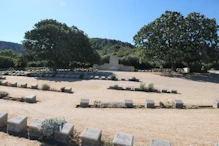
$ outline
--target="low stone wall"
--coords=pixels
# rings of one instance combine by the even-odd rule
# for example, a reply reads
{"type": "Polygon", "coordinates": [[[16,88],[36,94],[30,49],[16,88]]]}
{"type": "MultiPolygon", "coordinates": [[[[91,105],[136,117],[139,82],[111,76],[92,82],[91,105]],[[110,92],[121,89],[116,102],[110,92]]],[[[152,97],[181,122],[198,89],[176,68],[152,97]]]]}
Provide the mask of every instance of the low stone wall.
{"type": "Polygon", "coordinates": [[[100,65],[95,64],[94,63],[93,68],[100,70],[105,70],[120,71],[132,71],[132,73],[135,69],[134,66],[125,66],[121,64],[115,65],[113,65],[113,66],[108,63],[104,63],[106,64],[100,65]]]}

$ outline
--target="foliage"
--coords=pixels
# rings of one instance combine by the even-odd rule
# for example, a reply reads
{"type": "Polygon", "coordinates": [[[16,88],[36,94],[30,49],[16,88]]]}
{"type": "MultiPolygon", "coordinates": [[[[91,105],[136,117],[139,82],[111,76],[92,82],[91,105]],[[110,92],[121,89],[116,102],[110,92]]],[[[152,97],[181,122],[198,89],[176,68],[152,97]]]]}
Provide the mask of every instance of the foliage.
{"type": "Polygon", "coordinates": [[[8,96],[8,92],[2,91],[0,91],[0,98],[4,98],[4,97],[8,96]]]}
{"type": "Polygon", "coordinates": [[[45,119],[41,124],[39,128],[41,131],[42,129],[42,133],[43,137],[47,138],[49,139],[53,137],[55,131],[57,131],[67,122],[63,119],[51,118],[49,119],[45,119]]]}
{"type": "Polygon", "coordinates": [[[65,88],[66,87],[61,87],[61,92],[64,92],[65,88]]]}
{"type": "Polygon", "coordinates": [[[50,90],[50,86],[47,84],[43,84],[42,86],[42,90],[50,90]]]}
{"type": "Polygon", "coordinates": [[[107,103],[100,103],[100,105],[96,107],[103,108],[126,108],[126,105],[125,104],[121,102],[122,103],[118,102],[111,102],[107,103]]]}
{"type": "Polygon", "coordinates": [[[198,109],[199,107],[200,106],[194,105],[186,105],[186,109],[198,109]]]}
{"type": "Polygon", "coordinates": [[[21,44],[13,43],[12,42],[0,41],[0,50],[10,50],[10,49],[17,53],[24,53],[24,51],[21,44]]]}
{"type": "Polygon", "coordinates": [[[164,100],[166,101],[160,102],[160,108],[174,108],[174,103],[173,102],[168,100],[169,99],[164,100]]]}
{"type": "Polygon", "coordinates": [[[135,46],[142,49],[141,60],[145,61],[149,59],[149,60],[158,62],[159,64],[170,63],[174,69],[177,63],[183,63],[188,66],[192,63],[205,63],[214,60],[218,60],[219,53],[218,42],[218,37],[217,32],[218,26],[215,19],[210,19],[198,13],[191,13],[185,18],[181,13],[172,11],[167,11],[155,20],[147,25],[143,26],[139,31],[134,37],[135,46]]]}
{"type": "Polygon", "coordinates": [[[110,79],[115,81],[118,80],[115,74],[114,74],[110,76],[110,79]]]}
{"type": "Polygon", "coordinates": [[[113,141],[111,138],[108,137],[110,136],[104,135],[103,135],[101,139],[101,146],[113,146],[112,140],[113,141]]]}
{"type": "Polygon", "coordinates": [[[145,86],[146,84],[142,82],[140,84],[140,90],[142,90],[142,92],[145,88],[145,86]]]}
{"type": "Polygon", "coordinates": [[[23,46],[27,54],[27,55],[31,56],[35,59],[46,60],[48,61],[48,66],[52,67],[55,71],[58,66],[67,67],[76,61],[85,63],[87,62],[92,64],[98,57],[98,55],[90,46],[89,40],[86,34],[81,30],[74,26],[70,27],[63,23],[61,23],[55,20],[50,19],[46,19],[39,22],[35,24],[32,30],[26,32],[24,38],[23,42],[23,46]]]}
{"type": "Polygon", "coordinates": [[[150,83],[149,85],[148,83],[148,87],[149,91],[152,91],[154,86],[154,83],[150,83]]]}

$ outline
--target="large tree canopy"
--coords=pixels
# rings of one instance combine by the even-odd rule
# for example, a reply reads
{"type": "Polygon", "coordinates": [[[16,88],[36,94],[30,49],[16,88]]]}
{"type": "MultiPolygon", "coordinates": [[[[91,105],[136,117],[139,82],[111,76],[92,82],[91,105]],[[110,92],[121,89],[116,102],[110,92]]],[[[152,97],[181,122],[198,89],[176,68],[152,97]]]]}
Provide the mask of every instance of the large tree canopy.
{"type": "Polygon", "coordinates": [[[55,69],[59,66],[65,67],[69,66],[75,62],[88,63],[94,63],[95,60],[92,58],[98,58],[98,55],[90,46],[89,40],[86,34],[75,26],[69,27],[66,24],[58,22],[55,20],[50,19],[46,19],[39,22],[35,24],[33,29],[25,33],[25,39],[23,42],[23,47],[24,47],[27,54],[27,55],[34,56],[35,59],[46,60],[47,60],[49,65],[55,69]]]}
{"type": "Polygon", "coordinates": [[[141,60],[149,59],[153,61],[159,62],[160,64],[164,62],[172,64],[173,66],[177,63],[183,63],[187,65],[191,63],[204,62],[210,61],[210,59],[216,59],[216,56],[218,56],[218,37],[217,33],[218,27],[215,19],[210,19],[205,17],[205,16],[198,13],[191,13],[185,18],[178,12],[167,11],[155,20],[147,25],[143,26],[139,31],[134,37],[134,41],[136,46],[143,49],[142,50],[141,60]]]}

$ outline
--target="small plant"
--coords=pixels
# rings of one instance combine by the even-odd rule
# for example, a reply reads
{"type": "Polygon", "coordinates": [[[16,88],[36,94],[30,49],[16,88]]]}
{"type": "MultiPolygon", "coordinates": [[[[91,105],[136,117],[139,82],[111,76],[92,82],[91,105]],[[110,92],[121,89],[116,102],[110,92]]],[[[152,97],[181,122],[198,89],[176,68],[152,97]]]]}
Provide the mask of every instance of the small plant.
{"type": "Polygon", "coordinates": [[[42,90],[50,90],[50,86],[47,84],[43,84],[42,86],[42,90]]]}
{"type": "Polygon", "coordinates": [[[154,83],[150,83],[148,86],[149,91],[152,91],[154,86],[154,83]]]}
{"type": "Polygon", "coordinates": [[[99,107],[101,103],[102,102],[96,100],[95,99],[94,104],[95,107],[99,107]]]}
{"type": "Polygon", "coordinates": [[[25,97],[21,97],[20,100],[20,102],[25,102],[25,97]]]}
{"type": "Polygon", "coordinates": [[[100,103],[100,106],[98,107],[103,108],[126,108],[126,105],[125,104],[121,102],[122,103],[118,102],[110,102],[108,103],[100,103]]]}
{"type": "Polygon", "coordinates": [[[198,109],[199,107],[200,106],[194,105],[186,105],[186,109],[198,109]]]}
{"type": "Polygon", "coordinates": [[[38,130],[42,130],[42,134],[44,138],[49,139],[53,138],[53,136],[55,131],[59,131],[60,129],[66,122],[64,119],[51,118],[49,119],[45,119],[38,128],[40,129],[38,130]]]}
{"type": "Polygon", "coordinates": [[[141,82],[140,85],[140,90],[142,90],[142,92],[145,88],[145,83],[141,82]]]}
{"type": "Polygon", "coordinates": [[[65,88],[66,87],[61,87],[61,92],[64,92],[65,88]]]}
{"type": "Polygon", "coordinates": [[[160,108],[174,108],[174,103],[173,102],[168,100],[169,99],[164,100],[166,101],[160,102],[160,108]]]}
{"type": "Polygon", "coordinates": [[[115,76],[114,74],[110,76],[110,79],[115,81],[118,80],[116,76],[116,74],[115,76]]]}
{"type": "Polygon", "coordinates": [[[2,91],[0,91],[0,99],[5,97],[8,96],[8,92],[2,91]]]}
{"type": "Polygon", "coordinates": [[[81,73],[79,76],[79,79],[83,79],[85,75],[81,73]]]}
{"type": "Polygon", "coordinates": [[[131,79],[132,81],[136,81],[137,78],[133,76],[131,79]]]}
{"type": "Polygon", "coordinates": [[[101,146],[113,146],[112,139],[108,138],[110,137],[106,135],[103,135],[101,139],[101,146]]]}

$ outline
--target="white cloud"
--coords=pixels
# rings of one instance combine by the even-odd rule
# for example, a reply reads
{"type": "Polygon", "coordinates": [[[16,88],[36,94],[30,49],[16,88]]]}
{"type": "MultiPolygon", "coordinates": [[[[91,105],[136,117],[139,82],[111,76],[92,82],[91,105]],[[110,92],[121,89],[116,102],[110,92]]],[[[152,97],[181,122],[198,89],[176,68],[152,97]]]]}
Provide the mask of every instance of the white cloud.
{"type": "Polygon", "coordinates": [[[60,1],[59,3],[60,7],[66,7],[67,5],[68,4],[64,1],[60,1]]]}

